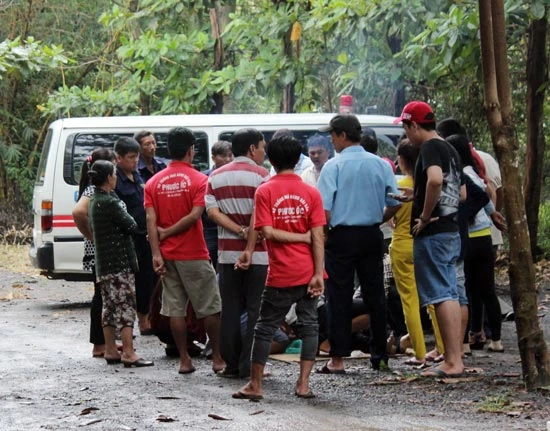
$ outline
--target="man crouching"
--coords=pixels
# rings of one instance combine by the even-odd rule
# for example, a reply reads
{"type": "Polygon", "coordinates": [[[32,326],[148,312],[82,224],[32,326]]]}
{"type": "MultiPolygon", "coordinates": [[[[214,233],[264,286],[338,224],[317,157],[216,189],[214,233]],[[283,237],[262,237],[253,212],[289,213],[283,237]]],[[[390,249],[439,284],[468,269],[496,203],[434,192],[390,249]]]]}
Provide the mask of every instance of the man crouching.
{"type": "Polygon", "coordinates": [[[251,380],[237,392],[233,394],[233,398],[257,400],[262,399],[262,377],[273,337],[292,304],[296,303],[298,335],[302,340],[299,376],[294,394],[302,399],[315,397],[309,387],[309,377],[314,364],[318,343],[318,326],[317,307],[318,297],[324,292],[324,240],[323,227],[326,221],[320,193],[313,187],[305,183],[293,170],[300,157],[302,147],[294,137],[284,136],[273,140],[267,145],[267,156],[278,174],[259,186],[255,194],[254,233],[249,235],[247,247],[235,264],[235,270],[246,269],[249,265],[259,231],[267,241],[269,264],[266,285],[262,298],[259,318],[255,327],[251,359],[251,380]]]}

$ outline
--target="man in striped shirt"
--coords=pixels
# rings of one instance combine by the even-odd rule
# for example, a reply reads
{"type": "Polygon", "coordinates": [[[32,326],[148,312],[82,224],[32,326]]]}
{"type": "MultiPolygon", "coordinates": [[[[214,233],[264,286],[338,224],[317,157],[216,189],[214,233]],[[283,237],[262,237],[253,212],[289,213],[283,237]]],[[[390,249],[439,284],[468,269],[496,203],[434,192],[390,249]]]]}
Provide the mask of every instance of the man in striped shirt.
{"type": "Polygon", "coordinates": [[[221,353],[226,363],[226,368],[217,374],[224,377],[248,377],[250,373],[250,358],[254,326],[258,318],[261,295],[264,290],[268,263],[267,251],[263,240],[257,243],[250,267],[245,271],[235,268],[235,263],[246,246],[249,231],[253,225],[252,215],[256,188],[269,178],[269,172],[262,166],[265,156],[265,143],[263,135],[255,129],[241,129],[234,133],[232,141],[232,150],[235,157],[234,161],[215,170],[209,178],[205,200],[208,217],[218,225],[218,262],[219,282],[222,305],[220,344],[221,353]],[[247,316],[246,332],[241,335],[241,316],[244,312],[247,316]]]}

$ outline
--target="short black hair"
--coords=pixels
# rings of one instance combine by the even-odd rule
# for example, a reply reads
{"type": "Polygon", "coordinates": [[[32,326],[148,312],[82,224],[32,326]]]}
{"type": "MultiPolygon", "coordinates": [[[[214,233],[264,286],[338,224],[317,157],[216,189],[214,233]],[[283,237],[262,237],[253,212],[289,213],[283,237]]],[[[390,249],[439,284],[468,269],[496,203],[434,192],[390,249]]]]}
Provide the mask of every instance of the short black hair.
{"type": "Polygon", "coordinates": [[[114,162],[115,157],[114,153],[111,149],[103,147],[95,149],[85,160],[82,165],[81,172],[81,176],[79,184],[79,189],[78,196],[79,200],[86,188],[90,183],[90,179],[88,173],[94,163],[99,160],[108,160],[114,162]]]}
{"type": "MultiPolygon", "coordinates": [[[[434,122],[420,123],[416,122],[417,125],[421,128],[427,131],[431,131],[436,129],[436,123],[434,122]]],[[[405,124],[410,127],[410,126],[412,123],[412,121],[408,120],[402,120],[402,123],[405,124]]]]}
{"type": "Polygon", "coordinates": [[[115,165],[111,161],[107,160],[98,160],[93,163],[91,167],[88,171],[88,176],[92,185],[99,187],[106,183],[109,175],[113,175],[115,171],[115,165]]]}
{"type": "Polygon", "coordinates": [[[118,138],[114,145],[114,150],[117,155],[123,157],[130,153],[135,153],[139,154],[141,149],[140,144],[133,138],[124,136],[118,138]]]}
{"type": "Polygon", "coordinates": [[[445,139],[452,135],[462,135],[467,136],[466,129],[461,125],[459,121],[453,118],[446,118],[438,123],[436,127],[437,132],[441,137],[445,139]]]}
{"type": "Polygon", "coordinates": [[[141,141],[144,137],[151,136],[155,137],[154,136],[152,132],[147,130],[142,130],[134,134],[133,138],[141,145],[141,141]]]}
{"type": "Polygon", "coordinates": [[[196,144],[196,140],[191,130],[187,128],[183,127],[176,127],[169,130],[167,138],[167,146],[170,157],[175,160],[182,160],[186,155],[190,148],[196,144]]]}
{"type": "Polygon", "coordinates": [[[378,150],[378,143],[377,139],[369,135],[365,134],[363,134],[360,140],[360,144],[365,150],[366,151],[373,154],[377,154],[378,150]]]}
{"type": "Polygon", "coordinates": [[[354,131],[341,129],[337,127],[334,127],[332,131],[333,132],[338,136],[342,135],[342,133],[346,133],[347,139],[352,142],[355,143],[360,142],[360,141],[362,135],[360,130],[354,131]]]}
{"type": "Polygon", "coordinates": [[[300,143],[295,137],[284,135],[270,141],[266,147],[266,153],[270,162],[277,171],[280,171],[290,169],[294,169],[300,158],[302,148],[300,143]]]}
{"type": "Polygon", "coordinates": [[[211,148],[211,155],[213,156],[220,155],[224,155],[230,152],[232,152],[232,146],[230,142],[224,140],[220,140],[213,144],[211,148]]]}
{"type": "Polygon", "coordinates": [[[259,143],[264,140],[263,134],[257,130],[252,128],[247,128],[238,130],[233,134],[232,139],[232,151],[235,157],[244,156],[247,154],[251,145],[258,147],[259,143]]]}
{"type": "Polygon", "coordinates": [[[408,171],[412,171],[414,169],[420,150],[418,147],[413,145],[408,139],[404,139],[398,144],[397,151],[397,155],[401,157],[405,164],[408,171]]]}

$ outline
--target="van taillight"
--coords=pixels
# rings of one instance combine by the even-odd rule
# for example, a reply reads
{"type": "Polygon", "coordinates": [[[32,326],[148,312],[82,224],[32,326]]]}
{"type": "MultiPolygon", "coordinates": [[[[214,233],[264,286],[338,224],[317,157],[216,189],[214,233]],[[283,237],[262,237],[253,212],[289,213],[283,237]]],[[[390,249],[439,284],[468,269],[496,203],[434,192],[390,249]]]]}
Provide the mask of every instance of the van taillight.
{"type": "Polygon", "coordinates": [[[41,226],[42,232],[48,232],[52,230],[53,224],[53,202],[50,200],[44,200],[41,204],[41,226]]]}

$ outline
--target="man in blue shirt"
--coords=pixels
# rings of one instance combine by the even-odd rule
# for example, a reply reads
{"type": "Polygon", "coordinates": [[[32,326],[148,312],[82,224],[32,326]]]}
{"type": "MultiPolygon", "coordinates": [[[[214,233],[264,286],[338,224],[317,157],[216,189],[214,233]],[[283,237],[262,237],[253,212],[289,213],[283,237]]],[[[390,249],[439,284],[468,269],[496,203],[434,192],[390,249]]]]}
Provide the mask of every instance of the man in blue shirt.
{"type": "Polygon", "coordinates": [[[145,183],[156,173],[166,168],[166,164],[161,160],[155,157],[156,151],[156,141],[152,132],[146,130],[142,130],[134,135],[134,139],[140,144],[140,155],[138,163],[137,170],[141,176],[145,183]]]}
{"type": "Polygon", "coordinates": [[[156,281],[156,276],[153,269],[151,249],[147,237],[146,217],[144,205],[144,189],[145,183],[137,169],[140,151],[140,146],[135,139],[128,137],[120,137],[115,143],[114,147],[117,163],[117,181],[115,192],[122,201],[126,204],[128,213],[132,216],[138,225],[138,229],[132,236],[138,260],[139,271],[136,275],[136,305],[139,327],[141,335],[153,335],[149,319],[150,302],[156,281]]]}
{"type": "Polygon", "coordinates": [[[379,228],[380,224],[393,217],[401,204],[389,195],[398,193],[396,181],[389,165],[382,159],[365,151],[360,145],[361,125],[354,115],[346,114],[333,117],[327,127],[321,128],[320,132],[329,132],[335,151],[341,155],[328,161],[321,172],[318,184],[322,197],[328,225],[325,258],[325,267],[329,277],[326,284],[327,310],[331,360],[317,372],[341,374],[345,373],[343,358],[351,353],[352,302],[354,287],[354,274],[357,273],[361,286],[363,300],[370,316],[372,338],[370,350],[373,369],[388,370],[388,358],[386,350],[386,303],[383,282],[383,235],[379,228]]]}

